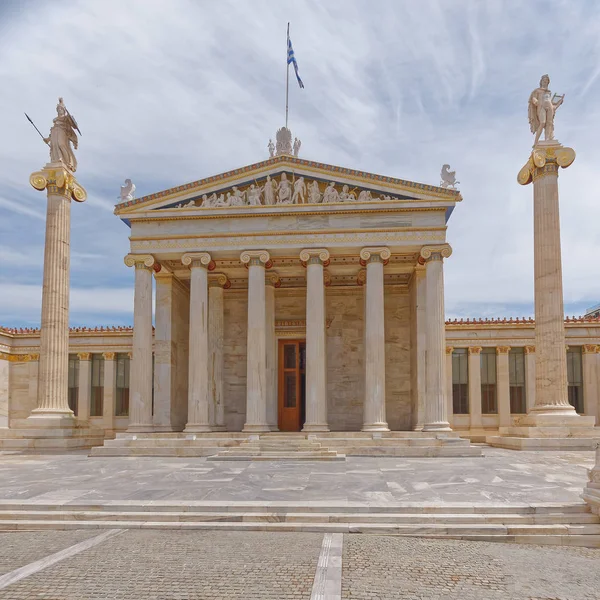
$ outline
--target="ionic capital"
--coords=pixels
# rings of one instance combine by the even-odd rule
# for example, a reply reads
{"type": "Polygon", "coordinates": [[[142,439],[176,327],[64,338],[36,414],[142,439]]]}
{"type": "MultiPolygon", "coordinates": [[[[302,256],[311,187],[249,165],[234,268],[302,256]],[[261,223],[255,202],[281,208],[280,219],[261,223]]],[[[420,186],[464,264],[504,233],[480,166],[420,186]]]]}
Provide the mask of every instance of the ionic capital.
{"type": "Polygon", "coordinates": [[[323,273],[324,286],[326,287],[330,287],[332,283],[332,278],[331,273],[327,270],[326,269],[323,273]]]}
{"type": "Polygon", "coordinates": [[[91,353],[87,352],[79,352],[81,353],[77,353],[77,356],[80,361],[90,361],[91,359],[91,353]]]}
{"type": "Polygon", "coordinates": [[[524,353],[527,354],[534,354],[535,352],[535,346],[530,345],[524,347],[524,353]]]}
{"type": "Polygon", "coordinates": [[[146,254],[129,254],[125,256],[124,261],[125,265],[129,267],[134,267],[134,265],[136,269],[152,269],[157,272],[160,271],[161,267],[155,260],[154,256],[146,254]]]}
{"type": "Polygon", "coordinates": [[[104,352],[102,355],[105,361],[114,361],[116,357],[116,353],[114,352],[104,352]]]}
{"type": "Polygon", "coordinates": [[[498,355],[502,355],[509,354],[511,347],[507,346],[500,346],[496,347],[496,352],[498,355]]]}
{"type": "Polygon", "coordinates": [[[300,253],[300,259],[304,266],[308,264],[321,264],[326,267],[329,264],[330,254],[327,249],[320,249],[303,249],[300,253]]]}
{"type": "Polygon", "coordinates": [[[282,283],[280,278],[278,274],[275,272],[268,272],[265,278],[265,285],[274,287],[275,288],[280,288],[282,283]]]}
{"type": "Polygon", "coordinates": [[[208,283],[209,287],[219,287],[224,289],[228,289],[231,287],[231,283],[225,273],[210,273],[208,279],[208,283]]]}
{"type": "Polygon", "coordinates": [[[559,167],[566,168],[572,164],[575,159],[576,155],[575,151],[569,147],[565,147],[556,142],[548,146],[540,145],[535,146],[526,164],[522,167],[517,176],[518,183],[522,185],[526,185],[543,177],[550,175],[556,175],[559,167]]]}
{"type": "Polygon", "coordinates": [[[243,251],[240,256],[240,261],[244,264],[250,266],[263,266],[267,268],[271,267],[270,255],[268,251],[264,250],[252,250],[248,251],[243,251]]]}
{"type": "Polygon", "coordinates": [[[430,261],[441,261],[445,258],[449,258],[452,253],[452,247],[448,244],[442,244],[444,245],[429,246],[425,246],[421,248],[418,261],[420,265],[430,261]]]}
{"type": "Polygon", "coordinates": [[[215,264],[211,257],[210,253],[204,252],[199,252],[197,253],[186,253],[182,255],[181,261],[184,266],[188,266],[192,269],[197,268],[205,268],[211,271],[215,269],[215,264]]]}
{"type": "Polygon", "coordinates": [[[367,274],[366,269],[362,268],[358,273],[356,282],[358,286],[364,286],[366,283],[367,278],[367,274]]]}
{"type": "Polygon", "coordinates": [[[482,347],[473,346],[469,346],[471,347],[468,347],[468,354],[471,355],[477,355],[481,354],[482,350],[482,347]]]}
{"type": "Polygon", "coordinates": [[[389,248],[385,247],[366,247],[361,250],[359,255],[360,257],[360,265],[365,266],[371,262],[381,262],[385,265],[388,262],[391,255],[389,248]]]}
{"type": "Polygon", "coordinates": [[[60,163],[50,163],[47,167],[40,171],[30,174],[30,184],[37,190],[41,191],[47,188],[48,194],[56,194],[81,202],[85,201],[87,197],[87,192],[77,181],[72,173],[68,170],[62,167],[60,163]]]}
{"type": "MultiPolygon", "coordinates": [[[[39,353],[33,353],[29,355],[30,357],[30,361],[39,361],[40,355],[39,353]]],[[[600,347],[597,348],[600,349],[600,347]]]]}
{"type": "Polygon", "coordinates": [[[446,346],[446,353],[447,355],[451,355],[453,353],[454,349],[454,347],[452,346],[446,346]]]}

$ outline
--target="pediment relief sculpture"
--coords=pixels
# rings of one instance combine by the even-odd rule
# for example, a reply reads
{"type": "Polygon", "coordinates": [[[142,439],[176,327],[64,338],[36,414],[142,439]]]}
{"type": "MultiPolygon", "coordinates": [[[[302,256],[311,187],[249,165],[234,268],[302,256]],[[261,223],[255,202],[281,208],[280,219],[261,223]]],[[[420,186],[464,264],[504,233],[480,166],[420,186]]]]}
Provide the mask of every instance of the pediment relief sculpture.
{"type": "Polygon", "coordinates": [[[378,195],[373,191],[334,182],[327,183],[316,180],[308,180],[302,175],[298,176],[284,172],[280,175],[272,177],[268,175],[263,181],[255,181],[246,185],[234,186],[226,190],[204,194],[198,198],[179,203],[173,206],[161,206],[156,209],[171,208],[206,208],[256,206],[320,204],[361,203],[375,201],[388,201],[406,199],[402,197],[383,194],[378,195]]]}

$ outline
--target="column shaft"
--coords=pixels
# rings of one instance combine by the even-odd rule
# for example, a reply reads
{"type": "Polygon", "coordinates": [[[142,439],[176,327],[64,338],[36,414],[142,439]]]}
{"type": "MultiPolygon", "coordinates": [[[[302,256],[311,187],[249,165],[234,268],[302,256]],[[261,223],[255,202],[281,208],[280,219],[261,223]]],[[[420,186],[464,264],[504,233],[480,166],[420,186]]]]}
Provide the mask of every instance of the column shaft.
{"type": "Polygon", "coordinates": [[[77,419],[81,421],[86,421],[90,419],[91,401],[91,371],[92,365],[90,353],[78,353],[79,365],[78,396],[78,412],[77,419]]]}
{"type": "Polygon", "coordinates": [[[116,401],[116,354],[113,352],[107,352],[103,354],[104,362],[104,373],[103,388],[104,392],[103,403],[104,410],[103,415],[103,426],[105,433],[110,434],[114,431],[115,405],[116,401]]]}
{"type": "Polygon", "coordinates": [[[325,313],[324,261],[328,260],[329,252],[321,250],[304,250],[300,255],[301,259],[305,261],[307,270],[306,325],[306,420],[302,431],[328,431],[327,418],[326,362],[325,313]]]}
{"type": "Polygon", "coordinates": [[[482,419],[481,373],[481,347],[468,347],[468,392],[470,419],[470,429],[479,429],[483,428],[482,419]]]}
{"type": "Polygon", "coordinates": [[[447,413],[448,421],[451,427],[453,426],[453,388],[452,359],[453,347],[447,346],[446,349],[446,395],[447,413]]]}
{"type": "Polygon", "coordinates": [[[275,284],[278,280],[278,278],[271,280],[272,275],[270,275],[265,289],[266,335],[266,363],[267,385],[267,422],[271,431],[278,431],[278,413],[277,380],[277,341],[275,333],[275,284]]]}
{"type": "Polygon", "coordinates": [[[575,415],[574,409],[567,401],[567,377],[565,343],[561,253],[558,190],[558,165],[552,170],[546,169],[541,176],[534,178],[534,266],[535,288],[535,335],[536,357],[536,393],[535,404],[532,411],[536,413],[565,414],[575,415]]]}
{"type": "Polygon", "coordinates": [[[245,432],[266,432],[270,430],[267,421],[267,392],[266,369],[266,322],[265,299],[265,263],[269,260],[268,253],[264,252],[244,252],[241,256],[242,261],[248,264],[248,317],[247,340],[247,383],[245,432]]]}
{"type": "MultiPolygon", "coordinates": [[[[426,391],[425,420],[423,431],[439,431],[450,430],[447,416],[446,403],[446,381],[445,370],[446,366],[445,349],[446,345],[445,340],[444,293],[443,274],[443,260],[444,250],[435,251],[425,253],[426,265],[426,312],[427,332],[426,391]]],[[[444,252],[449,256],[449,251],[444,252]]]]}
{"type": "Polygon", "coordinates": [[[373,253],[366,260],[365,332],[365,391],[363,431],[389,431],[386,420],[385,393],[385,334],[384,311],[384,264],[380,255],[373,253]]]}
{"type": "Polygon", "coordinates": [[[208,318],[209,328],[208,336],[209,340],[209,385],[210,409],[210,423],[214,430],[225,430],[225,419],[223,385],[223,351],[224,329],[224,288],[219,284],[209,286],[209,314],[208,318]]]}
{"type": "Polygon", "coordinates": [[[415,296],[416,308],[415,306],[416,330],[415,341],[416,345],[415,352],[416,366],[415,364],[416,374],[415,383],[417,400],[416,403],[416,419],[415,430],[422,430],[425,419],[426,383],[427,330],[426,311],[426,274],[425,270],[422,266],[416,268],[414,276],[415,296]]]}
{"type": "Polygon", "coordinates": [[[134,324],[130,382],[130,414],[128,432],[148,432],[153,430],[152,415],[152,391],[153,387],[152,374],[152,276],[151,267],[140,261],[135,261],[134,317],[134,324]]]}
{"type": "Polygon", "coordinates": [[[498,407],[499,427],[509,427],[511,424],[510,397],[509,351],[510,347],[496,347],[497,354],[496,361],[496,374],[498,401],[498,407]]]}
{"type": "Polygon", "coordinates": [[[600,356],[598,353],[598,346],[594,345],[584,345],[582,349],[583,395],[585,415],[596,417],[596,425],[598,425],[599,413],[599,406],[598,371],[598,360],[600,356]]]}
{"type": "Polygon", "coordinates": [[[74,415],[68,406],[68,370],[69,324],[70,217],[71,199],[63,194],[48,190],[43,279],[40,343],[39,382],[37,407],[32,413],[31,418],[50,418],[54,417],[72,419],[74,415]]]}
{"type": "Polygon", "coordinates": [[[210,400],[208,378],[209,371],[208,362],[208,280],[207,262],[210,262],[210,257],[205,261],[198,259],[192,259],[191,264],[189,339],[189,384],[188,407],[188,419],[185,432],[211,432],[209,409],[210,400]]]}

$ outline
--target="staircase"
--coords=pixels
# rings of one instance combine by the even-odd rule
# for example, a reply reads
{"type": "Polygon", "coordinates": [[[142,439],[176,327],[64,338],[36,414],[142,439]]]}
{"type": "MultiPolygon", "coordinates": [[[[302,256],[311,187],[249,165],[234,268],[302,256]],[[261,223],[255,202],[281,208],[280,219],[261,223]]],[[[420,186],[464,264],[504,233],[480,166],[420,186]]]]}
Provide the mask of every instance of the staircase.
{"type": "Polygon", "coordinates": [[[600,548],[600,517],[591,513],[584,503],[561,503],[497,505],[441,504],[434,505],[414,504],[376,505],[346,502],[267,502],[179,501],[115,501],[102,503],[58,504],[6,500],[0,502],[0,531],[131,528],[192,530],[336,532],[537,544],[571,545],[600,548]]]}
{"type": "Polygon", "coordinates": [[[268,433],[249,437],[238,446],[222,450],[216,454],[207,458],[208,461],[224,461],[228,460],[237,461],[286,460],[301,461],[305,460],[318,461],[334,461],[345,460],[345,455],[339,453],[335,450],[331,450],[315,440],[313,436],[307,436],[301,433],[281,434],[272,434],[268,433]]]}

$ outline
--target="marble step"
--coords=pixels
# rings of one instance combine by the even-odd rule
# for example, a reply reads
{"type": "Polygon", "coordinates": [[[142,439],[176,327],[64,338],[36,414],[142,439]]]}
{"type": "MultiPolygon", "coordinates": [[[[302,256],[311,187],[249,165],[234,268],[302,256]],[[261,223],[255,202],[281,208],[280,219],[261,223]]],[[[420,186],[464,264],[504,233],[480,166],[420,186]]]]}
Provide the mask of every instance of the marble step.
{"type": "Polygon", "coordinates": [[[338,524],[359,522],[365,524],[401,525],[458,524],[498,524],[511,527],[535,525],[540,527],[559,525],[594,525],[589,531],[600,535],[600,519],[592,513],[539,515],[499,514],[423,514],[387,513],[371,514],[349,513],[310,513],[300,512],[278,513],[267,512],[255,513],[238,512],[138,511],[116,511],[94,510],[83,511],[63,510],[25,510],[7,511],[0,511],[0,522],[21,519],[29,521],[104,521],[165,522],[175,523],[184,522],[207,522],[299,523],[329,523],[338,524]]]}
{"type": "Polygon", "coordinates": [[[191,446],[181,445],[160,447],[154,446],[103,446],[92,447],[89,457],[128,456],[153,457],[210,457],[222,451],[224,447],[216,446],[191,446]]]}
{"type": "Polygon", "coordinates": [[[264,451],[257,449],[238,448],[230,450],[226,450],[207,458],[208,461],[255,461],[280,460],[302,461],[345,460],[345,455],[337,453],[336,451],[323,450],[313,451],[288,451],[283,449],[276,451],[264,451]]]}

